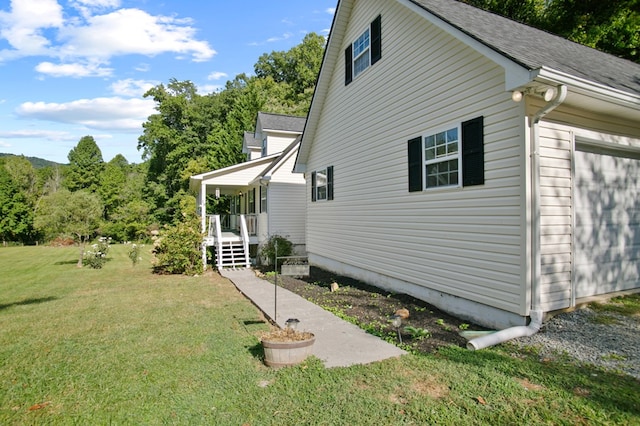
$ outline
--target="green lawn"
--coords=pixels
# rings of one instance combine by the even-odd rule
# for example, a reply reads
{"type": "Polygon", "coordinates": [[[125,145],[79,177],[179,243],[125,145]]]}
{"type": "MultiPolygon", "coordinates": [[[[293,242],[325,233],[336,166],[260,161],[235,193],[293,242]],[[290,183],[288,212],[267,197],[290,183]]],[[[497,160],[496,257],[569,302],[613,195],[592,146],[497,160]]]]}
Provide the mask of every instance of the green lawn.
{"type": "Polygon", "coordinates": [[[108,424],[125,425],[160,424],[259,425],[339,424],[360,425],[443,424],[448,425],[495,424],[640,424],[640,383],[632,378],[560,362],[539,363],[534,355],[514,354],[508,346],[473,352],[460,348],[448,348],[435,355],[411,355],[366,366],[326,369],[315,358],[298,367],[272,370],[262,365],[258,334],[269,329],[254,306],[236,291],[232,284],[214,273],[199,277],[152,275],[147,252],[141,264],[133,268],[126,254],[126,246],[113,246],[107,263],[102,270],[76,269],[77,248],[28,247],[0,248],[0,425],[46,424],[108,424]]]}

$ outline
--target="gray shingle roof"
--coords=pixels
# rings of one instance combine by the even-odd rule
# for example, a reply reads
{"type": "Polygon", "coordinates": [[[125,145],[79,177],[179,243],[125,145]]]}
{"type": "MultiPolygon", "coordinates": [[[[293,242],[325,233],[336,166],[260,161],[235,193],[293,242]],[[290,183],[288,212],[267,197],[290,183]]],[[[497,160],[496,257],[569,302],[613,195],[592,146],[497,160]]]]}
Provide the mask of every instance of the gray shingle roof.
{"type": "Polygon", "coordinates": [[[567,40],[561,37],[542,31],[495,14],[478,9],[458,1],[450,0],[410,0],[411,2],[435,15],[444,21],[501,54],[530,70],[546,67],[626,92],[640,93],[640,65],[567,40]]]}
{"type": "Polygon", "coordinates": [[[261,141],[255,138],[255,133],[253,132],[245,131],[244,134],[244,141],[245,145],[249,148],[261,148],[262,144],[261,141]]]}
{"type": "Polygon", "coordinates": [[[267,113],[263,112],[258,112],[258,119],[263,129],[289,131],[302,133],[306,121],[306,117],[300,117],[285,115],[267,113]]]}

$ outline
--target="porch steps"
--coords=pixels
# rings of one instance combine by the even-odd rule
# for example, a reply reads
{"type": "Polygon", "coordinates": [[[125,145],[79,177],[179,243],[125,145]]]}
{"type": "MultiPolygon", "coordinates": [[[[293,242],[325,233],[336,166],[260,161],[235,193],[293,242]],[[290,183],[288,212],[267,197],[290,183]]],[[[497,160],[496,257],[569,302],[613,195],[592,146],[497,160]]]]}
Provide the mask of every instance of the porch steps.
{"type": "Polygon", "coordinates": [[[221,243],[221,253],[216,253],[218,269],[229,268],[245,268],[250,266],[247,263],[247,255],[245,252],[243,241],[227,241],[221,243]]]}

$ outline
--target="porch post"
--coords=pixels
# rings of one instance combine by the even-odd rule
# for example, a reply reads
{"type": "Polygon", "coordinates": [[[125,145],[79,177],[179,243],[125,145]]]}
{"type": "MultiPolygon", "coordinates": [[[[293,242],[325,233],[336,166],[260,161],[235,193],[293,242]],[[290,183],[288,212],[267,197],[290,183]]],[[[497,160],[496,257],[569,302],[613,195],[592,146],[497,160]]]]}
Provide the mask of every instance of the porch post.
{"type": "Polygon", "coordinates": [[[201,246],[202,244],[202,252],[203,270],[207,271],[206,270],[207,266],[207,255],[206,257],[207,246],[205,242],[204,236],[207,232],[206,221],[207,216],[206,211],[206,185],[204,181],[201,184],[200,192],[199,193],[200,203],[201,225],[203,236],[201,246]]]}

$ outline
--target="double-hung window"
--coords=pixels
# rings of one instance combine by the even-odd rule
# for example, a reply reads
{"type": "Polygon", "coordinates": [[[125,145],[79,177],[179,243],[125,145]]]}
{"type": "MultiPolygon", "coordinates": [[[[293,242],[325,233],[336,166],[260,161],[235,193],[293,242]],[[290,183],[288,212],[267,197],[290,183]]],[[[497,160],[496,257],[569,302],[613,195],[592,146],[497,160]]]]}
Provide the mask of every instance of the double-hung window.
{"type": "Polygon", "coordinates": [[[435,188],[445,186],[460,186],[460,158],[459,127],[454,127],[443,131],[428,135],[423,138],[424,148],[425,172],[426,181],[425,186],[426,189],[435,188]]]}
{"type": "Polygon", "coordinates": [[[369,67],[370,63],[370,32],[368,28],[353,44],[353,78],[357,77],[358,75],[369,67]]]}

